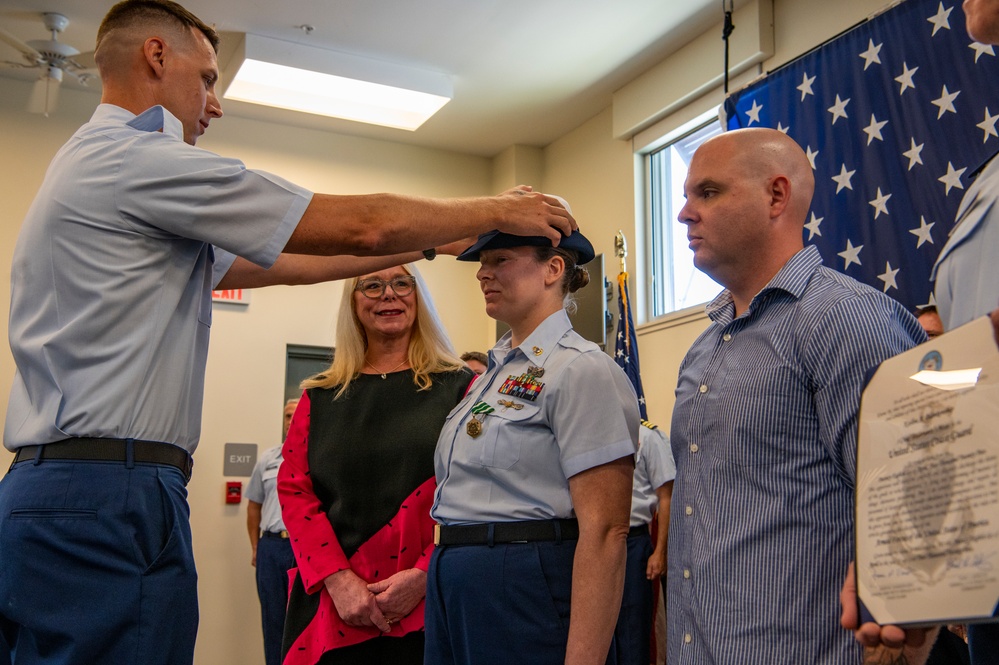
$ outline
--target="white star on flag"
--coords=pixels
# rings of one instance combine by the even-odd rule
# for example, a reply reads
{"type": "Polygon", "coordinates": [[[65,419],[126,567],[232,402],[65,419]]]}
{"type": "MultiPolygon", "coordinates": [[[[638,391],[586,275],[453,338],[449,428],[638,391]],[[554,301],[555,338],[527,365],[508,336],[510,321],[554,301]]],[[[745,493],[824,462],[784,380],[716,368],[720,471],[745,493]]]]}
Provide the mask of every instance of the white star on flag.
{"type": "Polygon", "coordinates": [[[877,189],[877,194],[875,199],[869,202],[870,205],[875,208],[874,220],[876,220],[882,212],[886,215],[889,215],[886,204],[892,195],[889,193],[883,195],[879,186],[877,189]]]}
{"type": "Polygon", "coordinates": [[[928,225],[925,219],[922,215],[920,218],[920,227],[915,229],[910,229],[909,232],[917,237],[917,249],[927,242],[931,244],[934,244],[930,231],[935,223],[929,223],[928,225]]]}
{"type": "Polygon", "coordinates": [[[812,169],[815,171],[816,167],[815,158],[819,155],[819,151],[813,151],[810,146],[806,146],[806,156],[811,165],[812,169]]]}
{"type": "Polygon", "coordinates": [[[913,82],[913,76],[918,71],[919,67],[914,68],[910,70],[905,62],[903,62],[903,73],[894,79],[894,80],[900,84],[900,92],[899,90],[900,97],[908,88],[915,89],[915,86],[913,82]]]}
{"type": "Polygon", "coordinates": [[[921,152],[925,144],[916,145],[914,139],[911,139],[911,149],[902,153],[909,161],[908,170],[911,170],[915,164],[923,164],[921,156],[921,152]]]}
{"type": "Polygon", "coordinates": [[[870,145],[873,140],[876,139],[880,141],[884,141],[881,131],[888,122],[889,121],[878,121],[873,113],[872,115],[870,124],[862,130],[868,135],[867,145],[870,145]]]}
{"type": "Polygon", "coordinates": [[[748,125],[752,125],[753,122],[759,123],[760,121],[759,115],[763,107],[754,100],[752,106],[746,113],[749,120],[748,125]]]}
{"type": "Polygon", "coordinates": [[[841,170],[840,174],[830,178],[838,184],[836,192],[837,194],[844,188],[852,190],[851,178],[856,172],[855,170],[847,171],[845,164],[841,165],[841,170]]]}
{"type": "Polygon", "coordinates": [[[865,60],[864,71],[866,71],[871,64],[882,64],[879,55],[883,44],[874,45],[873,40],[869,40],[869,44],[867,50],[859,54],[859,57],[865,60]]]}
{"type": "Polygon", "coordinates": [[[960,180],[966,168],[955,170],[951,162],[948,161],[947,170],[947,174],[937,179],[945,185],[945,196],[948,195],[953,188],[964,189],[964,187],[960,180]]]}
{"type": "Polygon", "coordinates": [[[886,294],[890,287],[897,289],[896,276],[900,269],[892,269],[890,262],[886,262],[886,272],[878,275],[878,279],[884,282],[884,291],[886,294]]]}
{"type": "Polygon", "coordinates": [[[940,2],[937,14],[928,18],[927,21],[932,23],[934,26],[932,33],[934,37],[940,29],[945,29],[950,30],[949,17],[953,8],[944,8],[943,2],[940,2]]]}
{"type": "Polygon", "coordinates": [[[809,77],[806,72],[803,75],[802,83],[795,88],[801,92],[801,101],[803,101],[807,95],[814,95],[812,88],[812,84],[816,81],[816,76],[809,77]]]}
{"type": "Polygon", "coordinates": [[[977,64],[982,55],[996,56],[992,45],[974,42],[969,44],[969,48],[975,51],[974,62],[977,64]]]}
{"type": "Polygon", "coordinates": [[[856,263],[858,266],[863,265],[859,259],[859,254],[864,246],[862,245],[854,247],[849,239],[847,239],[847,247],[843,252],[839,252],[838,256],[842,257],[845,261],[844,270],[848,269],[851,263],[856,263]]]}
{"type": "Polygon", "coordinates": [[[803,226],[809,231],[809,236],[808,240],[811,240],[816,235],[822,236],[819,226],[824,219],[823,217],[816,217],[815,213],[812,211],[810,221],[803,226]]]}
{"type": "Polygon", "coordinates": [[[783,123],[778,122],[776,129],[780,132],[786,135],[787,135],[790,128],[789,127],[785,127],[781,124],[783,123]]]}
{"type": "Polygon", "coordinates": [[[996,126],[997,121],[999,121],[999,115],[993,116],[991,115],[988,107],[986,107],[984,120],[975,126],[984,131],[983,143],[987,142],[989,136],[994,136],[999,137],[999,133],[997,133],[996,126]]]}
{"type": "Polygon", "coordinates": [[[941,97],[931,102],[931,103],[939,108],[937,119],[941,118],[945,112],[957,113],[953,103],[957,96],[960,95],[961,91],[957,91],[953,93],[949,92],[945,84],[942,89],[941,97]]]}
{"type": "Polygon", "coordinates": [[[849,117],[845,110],[847,105],[850,101],[850,99],[842,100],[838,94],[836,96],[834,105],[827,109],[833,116],[831,124],[834,124],[840,117],[845,118],[849,117]]]}

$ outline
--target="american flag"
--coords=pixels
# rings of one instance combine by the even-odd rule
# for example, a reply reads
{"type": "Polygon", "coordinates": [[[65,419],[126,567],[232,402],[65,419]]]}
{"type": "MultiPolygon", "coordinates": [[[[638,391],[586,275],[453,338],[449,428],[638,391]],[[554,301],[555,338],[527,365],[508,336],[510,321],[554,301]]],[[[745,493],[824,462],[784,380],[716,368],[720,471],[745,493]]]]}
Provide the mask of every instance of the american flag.
{"type": "Polygon", "coordinates": [[[641,418],[644,422],[648,420],[645,397],[640,374],[637,339],[631,311],[628,287],[628,272],[620,272],[618,279],[618,300],[619,308],[618,327],[615,345],[614,359],[622,368],[628,376],[634,386],[638,399],[641,418]]]}
{"type": "Polygon", "coordinates": [[[886,292],[910,308],[934,303],[929,275],[934,262],[953,225],[958,204],[977,169],[999,150],[999,62],[992,46],[974,42],[967,34],[960,1],[908,0],[864,22],[727,98],[725,105],[728,128],[764,126],[784,131],[802,146],[812,164],[816,182],[815,196],[804,229],[804,241],[816,245],[827,265],[886,292]]]}

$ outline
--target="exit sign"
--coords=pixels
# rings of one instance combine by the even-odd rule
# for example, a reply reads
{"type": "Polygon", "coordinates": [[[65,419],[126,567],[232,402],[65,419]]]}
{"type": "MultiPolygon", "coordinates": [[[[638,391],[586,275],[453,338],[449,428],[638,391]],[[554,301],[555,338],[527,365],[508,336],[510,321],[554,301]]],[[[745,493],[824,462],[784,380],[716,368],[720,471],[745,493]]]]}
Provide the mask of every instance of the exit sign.
{"type": "Polygon", "coordinates": [[[225,290],[212,290],[212,296],[213,302],[227,303],[241,305],[248,305],[250,300],[250,292],[246,289],[229,289],[225,290]]]}

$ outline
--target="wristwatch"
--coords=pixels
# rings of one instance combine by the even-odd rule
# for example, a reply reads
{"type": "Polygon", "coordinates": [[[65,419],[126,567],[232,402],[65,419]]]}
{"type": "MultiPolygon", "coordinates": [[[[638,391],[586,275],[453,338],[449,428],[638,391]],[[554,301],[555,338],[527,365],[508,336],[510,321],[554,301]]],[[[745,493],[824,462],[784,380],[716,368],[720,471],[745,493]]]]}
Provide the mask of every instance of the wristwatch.
{"type": "Polygon", "coordinates": [[[437,254],[435,248],[431,248],[423,250],[423,255],[426,260],[431,261],[435,259],[437,254]]]}

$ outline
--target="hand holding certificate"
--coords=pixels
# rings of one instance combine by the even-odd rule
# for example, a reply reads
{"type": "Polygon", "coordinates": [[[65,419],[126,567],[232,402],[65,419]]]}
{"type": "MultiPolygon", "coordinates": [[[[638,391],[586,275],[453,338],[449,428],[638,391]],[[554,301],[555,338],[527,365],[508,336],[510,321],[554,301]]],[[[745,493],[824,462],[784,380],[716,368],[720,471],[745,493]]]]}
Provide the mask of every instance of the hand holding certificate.
{"type": "Polygon", "coordinates": [[[861,404],[857,461],[856,552],[857,591],[862,604],[877,623],[909,625],[984,620],[994,616],[999,602],[999,356],[990,322],[986,316],[882,363],[864,393],[861,404]]]}

